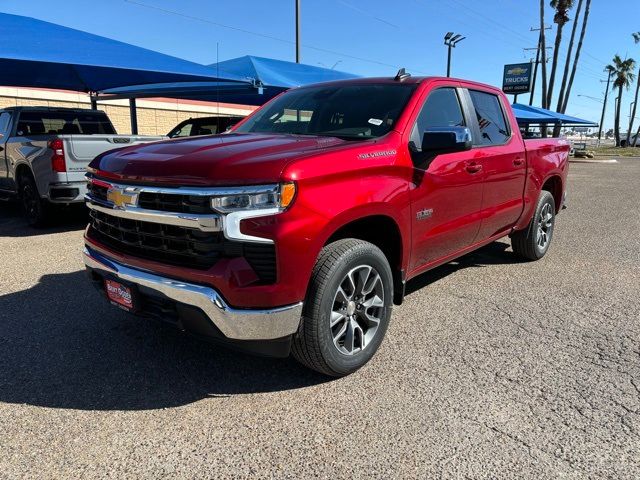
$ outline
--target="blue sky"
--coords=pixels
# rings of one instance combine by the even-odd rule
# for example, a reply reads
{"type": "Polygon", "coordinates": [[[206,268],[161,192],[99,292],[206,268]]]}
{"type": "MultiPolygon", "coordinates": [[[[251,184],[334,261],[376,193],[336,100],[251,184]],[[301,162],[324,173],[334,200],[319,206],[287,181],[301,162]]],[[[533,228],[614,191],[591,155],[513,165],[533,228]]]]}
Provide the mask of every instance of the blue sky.
{"type": "MultiPolygon", "coordinates": [[[[537,34],[529,29],[538,24],[536,0],[302,0],[302,61],[307,64],[326,66],[367,76],[395,74],[398,65],[417,75],[443,75],[446,70],[446,51],[441,39],[447,31],[459,32],[468,37],[454,50],[452,75],[499,85],[504,64],[528,61],[532,54],[523,52],[523,48],[536,46],[537,34]]],[[[96,2],[81,0],[49,1],[39,0],[3,0],[0,7],[3,12],[29,16],[112,38],[205,64],[216,62],[216,43],[221,60],[249,54],[294,61],[294,0],[241,0],[231,1],[191,0],[103,0],[96,2]]],[[[601,102],[577,94],[602,98],[604,90],[602,69],[615,53],[640,60],[640,46],[633,43],[630,33],[640,30],[640,10],[638,0],[617,0],[610,2],[594,0],[579,69],[567,114],[599,121],[601,102]]],[[[634,92],[630,89],[623,102],[624,121],[628,121],[629,107],[634,92]]],[[[613,94],[610,99],[605,127],[613,126],[613,94]]],[[[565,27],[565,43],[560,55],[563,59],[571,24],[565,27]]],[[[554,29],[548,39],[548,45],[553,43],[554,29]]],[[[546,22],[552,24],[551,11],[546,22]]]]}

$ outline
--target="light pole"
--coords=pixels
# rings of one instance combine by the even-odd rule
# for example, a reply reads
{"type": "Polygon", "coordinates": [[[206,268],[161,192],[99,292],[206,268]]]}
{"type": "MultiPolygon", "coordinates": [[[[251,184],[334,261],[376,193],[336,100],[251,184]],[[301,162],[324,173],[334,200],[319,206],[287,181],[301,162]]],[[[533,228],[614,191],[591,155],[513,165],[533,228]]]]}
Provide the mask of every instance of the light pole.
{"type": "Polygon", "coordinates": [[[295,39],[296,45],[296,63],[300,63],[300,0],[295,0],[295,17],[296,27],[295,31],[296,41],[295,39]]]}
{"type": "Polygon", "coordinates": [[[450,77],[451,69],[451,63],[452,49],[460,42],[466,38],[459,34],[454,34],[454,32],[447,32],[444,38],[444,44],[448,47],[447,68],[447,77],[450,77]]]}
{"type": "Polygon", "coordinates": [[[605,68],[605,72],[607,72],[607,82],[603,104],[599,128],[598,133],[598,144],[600,144],[603,127],[603,123],[604,121],[607,102],[611,77],[612,77],[612,72],[605,68]]]}

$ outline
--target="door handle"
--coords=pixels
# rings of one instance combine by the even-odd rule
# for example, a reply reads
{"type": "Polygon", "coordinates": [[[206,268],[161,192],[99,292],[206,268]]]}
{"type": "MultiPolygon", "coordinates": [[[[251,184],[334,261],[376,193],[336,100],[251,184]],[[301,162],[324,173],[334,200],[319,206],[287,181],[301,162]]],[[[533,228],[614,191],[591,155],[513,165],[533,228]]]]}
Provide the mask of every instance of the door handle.
{"type": "Polygon", "coordinates": [[[469,173],[474,174],[480,172],[482,169],[482,165],[473,161],[472,162],[468,162],[465,166],[466,171],[469,173]]]}
{"type": "Polygon", "coordinates": [[[524,164],[524,159],[520,158],[517,158],[513,160],[513,165],[516,166],[520,166],[524,164]]]}

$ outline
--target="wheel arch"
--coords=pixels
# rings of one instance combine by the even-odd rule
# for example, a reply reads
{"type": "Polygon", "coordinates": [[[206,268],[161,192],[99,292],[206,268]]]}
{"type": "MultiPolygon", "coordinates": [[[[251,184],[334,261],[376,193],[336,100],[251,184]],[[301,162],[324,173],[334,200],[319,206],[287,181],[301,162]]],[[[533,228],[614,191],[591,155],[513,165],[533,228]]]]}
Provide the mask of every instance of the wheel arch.
{"type": "Polygon", "coordinates": [[[19,191],[20,185],[20,180],[25,176],[30,176],[34,181],[36,185],[36,189],[38,189],[37,182],[35,182],[35,176],[29,164],[22,162],[16,165],[15,170],[14,177],[16,186],[16,190],[19,191]]]}
{"type": "Polygon", "coordinates": [[[345,222],[335,229],[325,241],[323,246],[345,238],[354,238],[374,244],[383,252],[389,263],[393,274],[394,288],[394,304],[401,304],[404,296],[405,273],[404,266],[404,260],[405,250],[401,230],[396,220],[391,216],[383,214],[373,214],[345,222]],[[384,232],[383,236],[379,232],[384,232]]]}
{"type": "Polygon", "coordinates": [[[555,174],[550,176],[545,179],[541,188],[541,191],[548,191],[554,197],[555,207],[556,213],[558,213],[562,207],[563,185],[563,181],[560,175],[555,174]]]}

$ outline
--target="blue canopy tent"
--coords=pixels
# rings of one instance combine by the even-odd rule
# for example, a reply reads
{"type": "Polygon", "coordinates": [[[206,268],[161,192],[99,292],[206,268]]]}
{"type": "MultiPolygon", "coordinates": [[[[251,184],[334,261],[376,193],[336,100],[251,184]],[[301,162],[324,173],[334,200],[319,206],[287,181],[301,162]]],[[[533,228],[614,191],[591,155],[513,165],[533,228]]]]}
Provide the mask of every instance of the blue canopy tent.
{"type": "MultiPolygon", "coordinates": [[[[215,71],[209,67],[114,40],[32,18],[0,13],[0,85],[61,89],[92,93],[111,88],[134,85],[170,82],[193,82],[202,81],[247,82],[242,78],[229,73],[222,78],[215,75],[215,71]]],[[[135,100],[132,100],[132,113],[135,113],[135,100]]],[[[134,129],[135,114],[132,114],[132,129],[134,129]]]]}
{"type": "Polygon", "coordinates": [[[253,56],[245,56],[209,65],[212,75],[222,78],[242,78],[246,84],[230,84],[226,82],[180,82],[109,89],[100,92],[100,95],[111,95],[111,98],[147,97],[166,96],[164,97],[253,105],[261,105],[280,93],[290,88],[315,83],[352,78],[357,78],[357,75],[325,68],[285,61],[253,56]]]}
{"type": "Polygon", "coordinates": [[[553,124],[551,125],[574,126],[598,126],[598,124],[587,120],[585,120],[537,107],[519,104],[512,104],[514,114],[519,125],[524,126],[553,124]]]}

